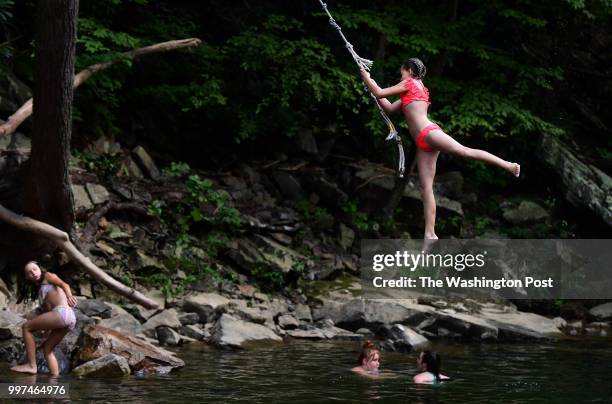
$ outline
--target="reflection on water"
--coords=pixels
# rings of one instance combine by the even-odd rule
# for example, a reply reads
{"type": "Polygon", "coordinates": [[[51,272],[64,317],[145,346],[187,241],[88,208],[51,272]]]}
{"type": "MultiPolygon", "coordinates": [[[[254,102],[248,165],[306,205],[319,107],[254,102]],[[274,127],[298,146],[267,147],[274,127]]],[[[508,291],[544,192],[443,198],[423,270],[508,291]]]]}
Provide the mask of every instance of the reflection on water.
{"type": "MultiPolygon", "coordinates": [[[[161,376],[132,376],[121,379],[80,379],[64,376],[57,381],[70,384],[72,402],[140,403],[271,402],[311,403],[316,402],[403,402],[420,403],[443,402],[463,403],[482,402],[559,403],[608,402],[612,394],[612,345],[608,339],[591,342],[567,342],[552,344],[523,343],[519,344],[439,344],[433,347],[441,353],[443,360],[443,372],[453,378],[451,382],[438,385],[414,385],[411,377],[417,373],[415,355],[383,353],[381,369],[396,376],[377,379],[366,378],[353,374],[349,369],[355,365],[359,347],[358,343],[296,342],[274,347],[235,352],[216,350],[203,345],[193,345],[180,350],[179,355],[188,364],[184,369],[161,376]]],[[[11,374],[6,367],[0,367],[0,382],[27,383],[50,383],[48,375],[31,376],[11,374]]]]}

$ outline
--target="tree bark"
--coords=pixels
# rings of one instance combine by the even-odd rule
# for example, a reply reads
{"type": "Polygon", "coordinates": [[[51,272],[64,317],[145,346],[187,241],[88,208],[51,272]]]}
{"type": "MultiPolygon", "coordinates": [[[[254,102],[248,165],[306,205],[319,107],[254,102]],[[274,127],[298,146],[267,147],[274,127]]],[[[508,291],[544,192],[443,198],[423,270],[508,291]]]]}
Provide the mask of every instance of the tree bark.
{"type": "Polygon", "coordinates": [[[37,101],[34,110],[34,114],[29,171],[22,195],[23,213],[67,232],[71,230],[74,220],[74,206],[68,167],[71,129],[75,49],[77,25],[78,0],[38,0],[37,7],[34,89],[33,94],[37,101]]]}

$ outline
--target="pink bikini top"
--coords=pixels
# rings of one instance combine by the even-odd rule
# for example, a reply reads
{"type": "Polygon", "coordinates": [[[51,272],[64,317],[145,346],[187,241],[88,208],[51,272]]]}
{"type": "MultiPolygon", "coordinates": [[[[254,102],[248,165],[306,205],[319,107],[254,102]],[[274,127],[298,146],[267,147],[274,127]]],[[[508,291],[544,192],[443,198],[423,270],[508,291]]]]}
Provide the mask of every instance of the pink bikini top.
{"type": "Polygon", "coordinates": [[[405,85],[406,91],[400,94],[400,97],[402,101],[402,110],[409,104],[414,101],[426,101],[430,106],[431,102],[429,100],[429,92],[427,88],[421,83],[421,87],[417,84],[417,80],[413,79],[408,79],[405,85]]]}
{"type": "Polygon", "coordinates": [[[42,283],[38,292],[38,296],[39,304],[43,305],[46,296],[51,289],[55,287],[55,285],[47,283],[42,283]]]}

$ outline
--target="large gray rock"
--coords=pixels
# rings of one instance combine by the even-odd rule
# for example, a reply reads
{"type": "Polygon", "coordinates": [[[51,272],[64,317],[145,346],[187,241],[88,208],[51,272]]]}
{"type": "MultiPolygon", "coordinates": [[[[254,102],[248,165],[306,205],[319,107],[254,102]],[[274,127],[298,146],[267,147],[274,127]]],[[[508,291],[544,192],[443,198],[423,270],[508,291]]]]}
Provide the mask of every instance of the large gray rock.
{"type": "Polygon", "coordinates": [[[0,362],[4,363],[8,363],[12,365],[16,365],[24,351],[24,346],[21,339],[17,338],[12,338],[7,340],[0,340],[0,362]]]}
{"type": "Polygon", "coordinates": [[[559,174],[565,187],[566,199],[575,206],[588,208],[603,219],[608,225],[612,227],[612,178],[597,168],[583,162],[573,154],[570,148],[563,144],[561,140],[549,135],[542,135],[541,154],[544,160],[559,174]]]}
{"type": "Polygon", "coordinates": [[[417,325],[432,313],[434,309],[428,306],[411,304],[413,301],[406,302],[398,299],[384,299],[376,300],[352,299],[345,303],[341,303],[335,300],[327,299],[322,299],[323,305],[313,308],[312,314],[315,321],[326,318],[329,318],[338,326],[352,330],[356,330],[363,327],[371,329],[375,329],[385,324],[403,323],[407,324],[417,325]]]}
{"type": "Polygon", "coordinates": [[[351,330],[356,330],[363,327],[370,329],[376,329],[382,325],[400,323],[417,329],[428,335],[442,337],[455,337],[476,340],[501,339],[505,340],[528,339],[546,339],[563,337],[561,332],[552,320],[536,314],[519,312],[506,307],[492,304],[486,304],[481,307],[479,313],[470,314],[457,312],[452,309],[437,309],[433,307],[416,303],[410,299],[354,299],[344,303],[323,299],[323,305],[313,310],[313,316],[315,320],[328,317],[338,326],[351,330]]]}
{"type": "Polygon", "coordinates": [[[121,150],[121,145],[118,143],[113,141],[105,136],[102,136],[89,146],[89,150],[93,152],[98,155],[102,155],[107,154],[114,155],[118,154],[121,150]]]}
{"type": "Polygon", "coordinates": [[[2,310],[0,313],[0,340],[4,340],[14,338],[21,338],[22,334],[21,325],[25,320],[24,318],[16,313],[10,311],[2,310]]]}
{"type": "Polygon", "coordinates": [[[31,149],[31,140],[27,137],[21,133],[17,132],[9,135],[0,136],[0,149],[14,150],[18,149],[26,151],[31,149]]]}
{"type": "Polygon", "coordinates": [[[21,315],[12,311],[6,310],[0,310],[0,324],[13,325],[18,325],[26,319],[21,315]]]}
{"type": "Polygon", "coordinates": [[[202,323],[213,322],[221,313],[225,312],[228,307],[230,300],[220,295],[212,293],[200,293],[200,294],[185,296],[182,307],[183,311],[190,312],[194,312],[198,314],[202,323]]]}
{"type": "Polygon", "coordinates": [[[160,173],[152,158],[150,156],[142,146],[137,146],[132,150],[132,154],[136,163],[137,163],[147,177],[152,179],[156,179],[160,177],[160,173]]]}
{"type": "Polygon", "coordinates": [[[346,340],[355,341],[360,340],[364,337],[362,335],[334,326],[327,326],[320,329],[321,333],[325,336],[326,339],[341,340],[346,340]]]}
{"type": "Polygon", "coordinates": [[[326,339],[325,335],[320,329],[315,328],[306,330],[300,329],[291,330],[287,331],[287,335],[291,337],[296,339],[317,340],[321,340],[326,339]]]}
{"type": "Polygon", "coordinates": [[[190,324],[184,326],[179,329],[180,334],[197,340],[204,340],[210,337],[210,333],[208,331],[204,330],[199,326],[194,324],[190,324]]]}
{"type": "Polygon", "coordinates": [[[464,179],[462,174],[458,171],[451,171],[441,174],[437,174],[435,179],[434,186],[434,190],[438,193],[447,197],[458,200],[464,196],[463,189],[464,179]]]}
{"type": "Polygon", "coordinates": [[[271,175],[274,181],[283,196],[288,199],[295,200],[300,200],[304,198],[304,192],[298,180],[292,175],[286,172],[278,170],[274,170],[271,175]]]}
{"type": "Polygon", "coordinates": [[[504,210],[502,215],[505,220],[513,224],[520,224],[529,222],[533,222],[545,219],[549,217],[549,213],[541,206],[531,201],[522,201],[518,207],[504,210]]]}
{"type": "Polygon", "coordinates": [[[292,271],[297,270],[299,266],[307,260],[304,256],[289,248],[267,237],[259,235],[255,235],[249,238],[241,238],[237,240],[237,248],[229,250],[229,256],[234,262],[246,271],[253,273],[253,268],[261,268],[282,274],[286,274],[292,271]]]}
{"type": "Polygon", "coordinates": [[[266,310],[262,310],[258,308],[242,306],[237,306],[232,309],[232,313],[236,316],[246,321],[247,321],[259,324],[269,323],[273,323],[273,314],[266,310]]]}
{"type": "Polygon", "coordinates": [[[109,303],[105,303],[111,307],[111,317],[100,321],[99,324],[100,326],[116,330],[124,334],[134,336],[140,334],[142,331],[141,323],[133,316],[128,312],[119,306],[109,303]]]}
{"type": "Polygon", "coordinates": [[[278,317],[278,325],[283,329],[293,329],[298,328],[299,325],[299,321],[293,316],[289,314],[285,314],[287,315],[282,315],[278,317]]]}
{"type": "Polygon", "coordinates": [[[72,375],[79,377],[85,376],[102,377],[116,377],[130,374],[131,372],[128,362],[123,356],[110,353],[106,355],[94,360],[81,364],[72,370],[72,375]]]}
{"type": "Polygon", "coordinates": [[[8,305],[9,297],[8,297],[9,295],[0,290],[0,307],[7,307],[8,305]]]}
{"type": "MultiPolygon", "coordinates": [[[[154,315],[160,312],[160,309],[147,309],[138,304],[128,304],[124,305],[125,309],[140,322],[145,322],[154,315]]],[[[164,305],[164,300],[163,295],[161,299],[158,303],[163,309],[164,305]]]]}
{"type": "Polygon", "coordinates": [[[315,155],[318,154],[318,149],[317,145],[316,140],[311,130],[307,129],[302,129],[298,131],[295,139],[297,147],[302,151],[306,153],[315,155]]]}
{"type": "Polygon", "coordinates": [[[180,334],[173,330],[172,328],[164,326],[156,327],[156,335],[158,340],[161,345],[176,346],[180,344],[182,339],[180,334]]]}
{"type": "Polygon", "coordinates": [[[589,310],[589,315],[596,319],[600,321],[612,320],[612,302],[602,304],[594,307],[589,310]]]}
{"type": "Polygon", "coordinates": [[[105,187],[99,184],[87,183],[85,187],[90,198],[92,202],[96,205],[101,204],[109,200],[110,200],[110,194],[105,187]]]}
{"type": "Polygon", "coordinates": [[[283,340],[270,329],[262,325],[246,322],[238,319],[227,314],[223,314],[219,319],[213,329],[211,337],[211,341],[220,348],[244,348],[248,343],[259,342],[279,342],[283,340]]]}
{"type": "Polygon", "coordinates": [[[339,228],[340,232],[339,241],[340,245],[344,250],[348,250],[353,244],[355,237],[355,233],[353,230],[342,223],[340,223],[339,228]]]}
{"type": "Polygon", "coordinates": [[[100,300],[94,299],[78,299],[77,309],[87,316],[89,317],[96,316],[105,319],[110,318],[112,313],[112,307],[100,300]]]}
{"type": "Polygon", "coordinates": [[[152,345],[135,337],[124,335],[114,330],[99,326],[93,325],[84,328],[79,339],[79,349],[74,352],[73,359],[73,366],[77,366],[81,364],[104,356],[110,353],[119,355],[127,359],[129,365],[132,372],[147,373],[166,373],[171,369],[184,366],[184,362],[178,358],[173,353],[152,345]]]}
{"type": "Polygon", "coordinates": [[[298,304],[295,308],[294,315],[298,320],[307,322],[311,322],[313,321],[312,314],[311,310],[309,306],[304,304],[298,304]]]}
{"type": "Polygon", "coordinates": [[[407,353],[408,352],[425,347],[429,343],[427,339],[410,328],[400,324],[395,324],[391,326],[386,325],[378,329],[377,333],[386,339],[382,345],[383,349],[390,351],[407,353]]]}
{"type": "MultiPolygon", "coordinates": [[[[389,191],[393,190],[395,185],[394,174],[385,169],[381,169],[373,164],[363,166],[360,170],[356,172],[355,176],[365,182],[368,181],[368,187],[378,188],[389,191]]],[[[460,202],[452,200],[442,195],[435,195],[437,209],[461,216],[464,214],[460,202]]],[[[415,201],[420,204],[422,201],[418,184],[408,179],[402,197],[415,201]]]]}
{"type": "Polygon", "coordinates": [[[200,322],[199,314],[195,313],[180,313],[178,317],[178,318],[180,322],[183,326],[196,324],[200,322]]]}
{"type": "Polygon", "coordinates": [[[174,309],[167,309],[152,317],[148,320],[142,326],[142,332],[146,335],[150,337],[156,337],[156,328],[163,326],[176,329],[180,328],[181,324],[179,320],[177,311],[174,309]]]}
{"type": "Polygon", "coordinates": [[[86,210],[90,209],[94,206],[88,194],[85,189],[85,187],[81,185],[76,185],[71,185],[75,206],[75,210],[85,209],[86,210]]]}
{"type": "Polygon", "coordinates": [[[136,162],[130,157],[128,157],[124,163],[124,169],[125,171],[129,176],[141,179],[145,177],[142,171],[136,162]]]}

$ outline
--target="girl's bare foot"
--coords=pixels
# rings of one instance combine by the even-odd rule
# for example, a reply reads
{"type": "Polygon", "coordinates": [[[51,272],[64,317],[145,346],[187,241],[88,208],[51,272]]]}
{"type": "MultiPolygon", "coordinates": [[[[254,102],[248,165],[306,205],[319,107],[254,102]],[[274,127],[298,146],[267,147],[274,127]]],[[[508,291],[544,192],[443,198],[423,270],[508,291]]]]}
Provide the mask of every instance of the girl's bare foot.
{"type": "Polygon", "coordinates": [[[518,178],[520,174],[520,165],[517,163],[509,163],[508,170],[509,171],[516,177],[518,178]]]}
{"type": "Polygon", "coordinates": [[[18,365],[11,368],[11,370],[17,372],[33,374],[37,374],[37,368],[36,366],[32,366],[28,364],[21,364],[23,365],[18,365]]]}
{"type": "Polygon", "coordinates": [[[431,250],[433,246],[437,241],[438,239],[437,234],[436,236],[434,232],[430,234],[425,234],[425,237],[423,243],[422,252],[425,253],[429,253],[431,250]]]}
{"type": "Polygon", "coordinates": [[[429,240],[437,240],[438,238],[438,236],[434,233],[425,233],[424,238],[424,239],[429,240]]]}

